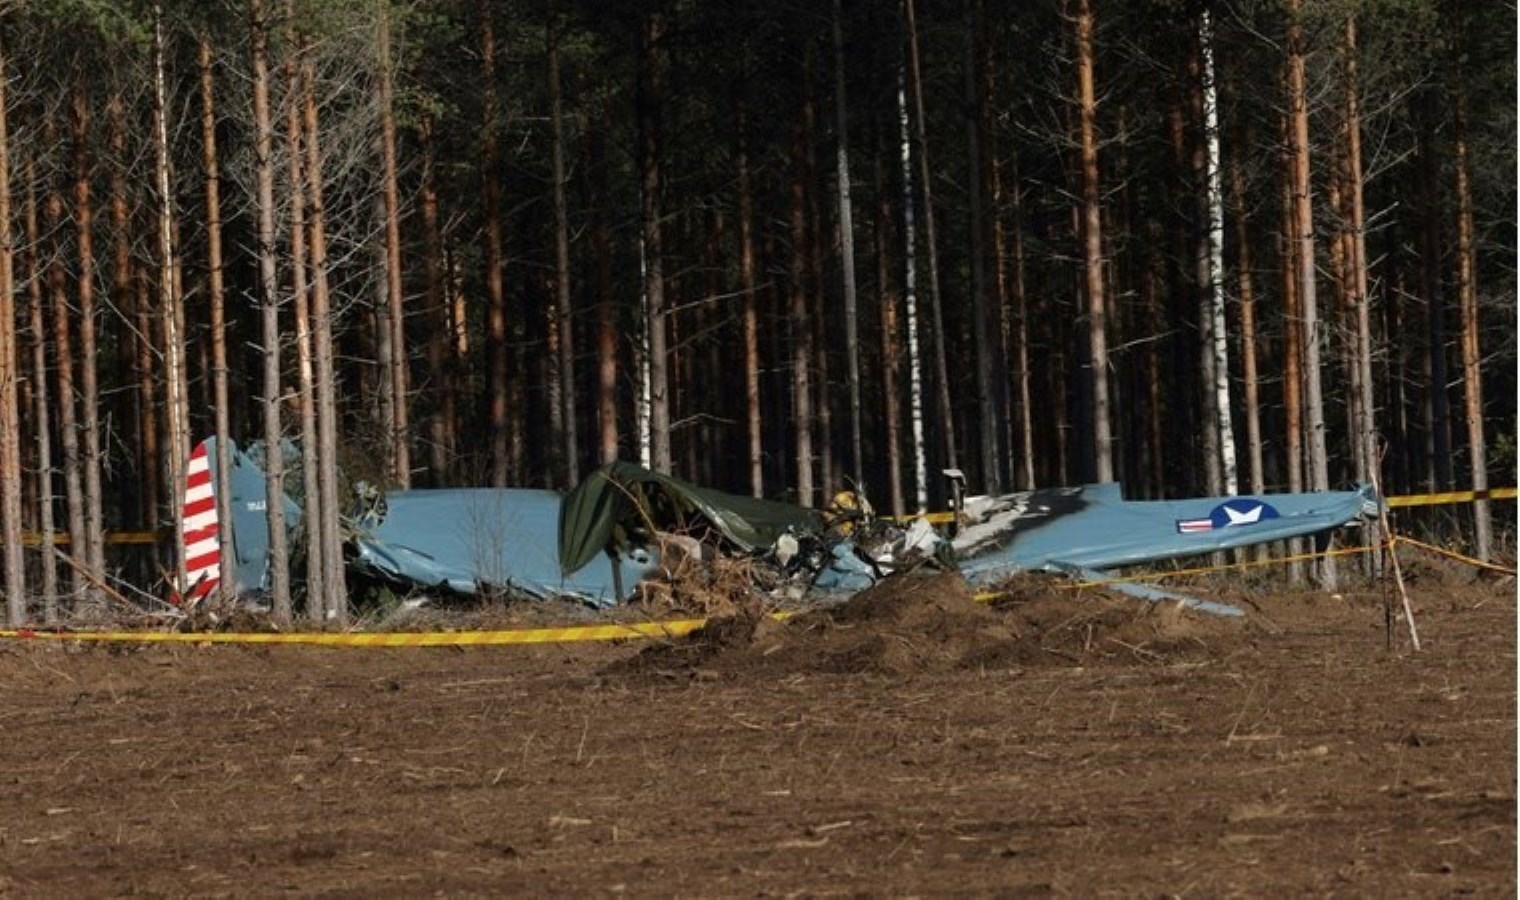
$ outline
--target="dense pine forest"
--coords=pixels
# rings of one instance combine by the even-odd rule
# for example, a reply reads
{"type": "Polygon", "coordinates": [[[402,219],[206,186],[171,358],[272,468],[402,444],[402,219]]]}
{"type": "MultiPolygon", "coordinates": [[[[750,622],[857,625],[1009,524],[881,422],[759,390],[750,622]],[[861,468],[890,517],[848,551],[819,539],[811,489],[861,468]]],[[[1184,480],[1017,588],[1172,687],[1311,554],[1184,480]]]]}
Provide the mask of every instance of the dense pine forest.
{"type": "MultiPolygon", "coordinates": [[[[854,485],[883,513],[942,506],[944,468],[962,468],[974,493],[1119,480],[1130,498],[1327,489],[1379,478],[1386,494],[1513,484],[1516,406],[1516,13],[1511,3],[1422,0],[777,0],[15,0],[0,3],[0,535],[10,621],[51,619],[134,569],[136,587],[166,596],[190,450],[206,436],[299,447],[298,458],[269,457],[272,491],[287,490],[307,511],[308,609],[342,606],[340,514],[357,479],[389,488],[470,485],[569,487],[602,462],[626,459],[712,487],[818,506],[854,485]],[[113,532],[161,533],[154,564],[129,563],[113,532]]],[[[1485,502],[1452,516],[1453,536],[1486,557],[1512,534],[1485,502]]],[[[274,612],[290,615],[290,589],[277,583],[274,612]]],[[[278,559],[285,538],[270,503],[278,559]]]]}

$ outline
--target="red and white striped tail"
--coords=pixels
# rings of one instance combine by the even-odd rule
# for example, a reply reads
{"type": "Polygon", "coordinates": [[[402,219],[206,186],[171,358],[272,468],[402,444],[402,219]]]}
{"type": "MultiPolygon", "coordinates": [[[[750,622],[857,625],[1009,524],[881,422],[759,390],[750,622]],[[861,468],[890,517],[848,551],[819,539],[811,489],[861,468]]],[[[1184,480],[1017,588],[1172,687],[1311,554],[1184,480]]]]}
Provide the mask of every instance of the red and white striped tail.
{"type": "Polygon", "coordinates": [[[193,606],[217,588],[221,577],[221,565],[217,506],[214,493],[212,472],[206,444],[202,441],[194,450],[188,463],[183,511],[183,539],[186,583],[182,588],[178,599],[185,607],[193,606]]]}

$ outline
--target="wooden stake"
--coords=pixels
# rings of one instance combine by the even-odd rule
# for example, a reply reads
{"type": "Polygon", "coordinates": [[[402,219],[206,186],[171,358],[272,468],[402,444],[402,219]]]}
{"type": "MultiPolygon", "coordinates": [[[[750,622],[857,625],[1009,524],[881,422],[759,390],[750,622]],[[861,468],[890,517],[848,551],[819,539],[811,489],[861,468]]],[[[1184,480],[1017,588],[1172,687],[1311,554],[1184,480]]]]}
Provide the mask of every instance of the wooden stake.
{"type": "Polygon", "coordinates": [[[1417,652],[1422,650],[1407,590],[1403,580],[1396,550],[1398,539],[1391,527],[1386,504],[1383,500],[1380,478],[1382,459],[1387,447],[1382,447],[1379,452],[1377,458],[1369,467],[1369,473],[1378,498],[1379,518],[1392,573],[1398,588],[1413,650],[1417,652]]]}

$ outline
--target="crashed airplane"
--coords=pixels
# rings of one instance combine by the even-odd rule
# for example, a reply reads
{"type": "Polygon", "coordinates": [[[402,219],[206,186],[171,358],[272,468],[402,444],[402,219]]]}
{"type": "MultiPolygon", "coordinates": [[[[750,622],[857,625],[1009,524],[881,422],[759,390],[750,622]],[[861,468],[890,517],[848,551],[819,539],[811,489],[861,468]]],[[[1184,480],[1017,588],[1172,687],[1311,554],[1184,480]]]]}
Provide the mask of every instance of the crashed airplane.
{"type": "MultiPolygon", "coordinates": [[[[1327,541],[1332,531],[1376,516],[1378,503],[1370,488],[1348,491],[1157,501],[1126,501],[1115,483],[968,498],[961,504],[952,539],[939,536],[920,518],[906,527],[870,518],[868,509],[823,511],[715,491],[623,462],[597,469],[569,494],[533,489],[459,488],[374,492],[361,489],[344,519],[346,569],[409,592],[467,594],[491,591],[574,598],[598,607],[629,600],[643,580],[660,570],[662,536],[677,533],[729,554],[766,559],[816,593],[853,593],[892,573],[931,559],[954,566],[973,584],[993,584],[1020,571],[1044,570],[1100,580],[1108,570],[1307,536],[1327,541]]],[[[198,446],[190,461],[185,508],[186,604],[196,603],[226,577],[235,596],[269,589],[268,523],[261,449],[231,449],[229,522],[218,522],[215,499],[213,438],[198,446]],[[222,526],[231,530],[232,560],[220,560],[217,537],[222,526]]],[[[1207,612],[1238,616],[1239,609],[1140,586],[1113,585],[1145,599],[1174,598],[1207,612]]],[[[285,497],[285,522],[293,532],[301,527],[301,510],[293,498],[285,497]]]]}

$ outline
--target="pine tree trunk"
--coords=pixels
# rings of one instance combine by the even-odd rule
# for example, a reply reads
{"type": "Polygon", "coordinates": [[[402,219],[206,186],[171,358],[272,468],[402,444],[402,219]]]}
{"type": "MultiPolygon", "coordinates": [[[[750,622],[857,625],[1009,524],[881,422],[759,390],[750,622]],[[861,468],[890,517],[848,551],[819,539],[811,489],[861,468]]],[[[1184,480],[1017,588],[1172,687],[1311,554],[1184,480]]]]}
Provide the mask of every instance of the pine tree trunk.
{"type": "Polygon", "coordinates": [[[1092,41],[1094,24],[1089,0],[1078,0],[1076,35],[1078,58],[1078,95],[1081,145],[1083,236],[1088,342],[1092,404],[1091,443],[1094,450],[1095,479],[1100,483],[1114,480],[1107,372],[1108,368],[1105,302],[1101,225],[1101,201],[1098,166],[1092,41]]]}
{"type": "Polygon", "coordinates": [[[1004,369],[998,350],[999,329],[995,325],[988,301],[987,227],[983,207],[984,172],[982,122],[985,99],[980,88],[978,68],[984,57],[979,51],[982,12],[979,0],[967,3],[966,54],[964,65],[968,126],[967,130],[969,214],[972,321],[976,362],[977,420],[980,467],[980,489],[991,494],[1001,494],[1003,462],[999,435],[1000,424],[1007,420],[1006,411],[998,406],[996,386],[1004,369]]]}
{"type": "Polygon", "coordinates": [[[203,33],[198,42],[198,61],[202,107],[202,134],[205,189],[210,321],[212,399],[216,458],[214,490],[218,516],[218,549],[223,568],[218,591],[229,600],[236,586],[231,569],[234,551],[232,540],[230,425],[230,395],[226,329],[219,158],[216,140],[216,112],[212,47],[208,36],[203,33]]]}
{"type": "MultiPolygon", "coordinates": [[[[78,263],[76,296],[79,318],[81,463],[83,471],[83,495],[85,522],[85,545],[73,548],[80,560],[98,579],[105,571],[100,427],[96,306],[94,298],[95,264],[93,244],[94,212],[91,188],[92,169],[88,155],[90,118],[83,87],[76,82],[72,98],[72,132],[74,175],[73,205],[78,263]]],[[[98,593],[92,586],[88,591],[92,596],[98,593]]]]}
{"type": "MultiPolygon", "coordinates": [[[[22,471],[20,442],[19,365],[14,283],[14,257],[12,245],[10,170],[6,83],[9,77],[4,52],[0,47],[0,551],[3,555],[7,620],[11,627],[18,628],[28,621],[25,567],[22,528],[22,471]]],[[[50,553],[52,547],[44,546],[44,553],[50,553]]]]}
{"type": "Polygon", "coordinates": [[[510,471],[508,383],[509,367],[506,296],[504,281],[503,226],[498,177],[498,123],[494,32],[490,17],[492,5],[488,0],[480,0],[482,80],[482,101],[487,115],[482,126],[481,173],[485,219],[484,234],[485,283],[487,298],[486,340],[489,372],[487,411],[489,431],[491,484],[501,488],[508,484],[510,471]]]}
{"type": "MultiPolygon", "coordinates": [[[[1358,64],[1358,54],[1355,16],[1348,16],[1345,24],[1346,182],[1348,212],[1347,259],[1353,327],[1352,332],[1356,419],[1353,431],[1353,443],[1360,466],[1356,478],[1363,483],[1385,483],[1379,470],[1378,443],[1372,363],[1372,345],[1368,264],[1366,251],[1358,64]]],[[[1379,523],[1373,521],[1368,528],[1368,543],[1375,546],[1382,542],[1379,523]]],[[[1376,567],[1376,555],[1367,560],[1376,567]]]]}
{"type": "Polygon", "coordinates": [[[807,295],[808,247],[806,220],[805,173],[806,168],[805,131],[800,122],[793,128],[792,172],[789,181],[788,201],[790,236],[788,321],[791,350],[792,407],[795,447],[797,503],[805,507],[813,507],[814,500],[812,428],[813,424],[811,366],[813,362],[813,334],[807,295]]]}
{"type": "MultiPolygon", "coordinates": [[[[40,238],[34,159],[26,160],[26,196],[24,217],[27,297],[29,309],[29,326],[32,339],[32,374],[37,471],[37,498],[43,621],[50,625],[57,621],[58,578],[56,556],[52,551],[55,544],[54,489],[54,466],[51,434],[53,405],[49,385],[43,283],[39,256],[40,238]]],[[[8,140],[0,139],[0,152],[9,153],[8,140]]],[[[0,117],[4,117],[5,103],[0,96],[0,117]]],[[[5,94],[4,79],[0,77],[0,95],[5,94]]],[[[9,173],[8,166],[0,164],[0,173],[9,173]]],[[[4,61],[0,58],[0,72],[4,71],[4,61]]],[[[0,222],[9,222],[8,217],[0,217],[0,222]]]]}
{"type": "MultiPolygon", "coordinates": [[[[1299,11],[1300,0],[1289,0],[1288,67],[1289,112],[1291,122],[1289,146],[1292,154],[1292,193],[1295,224],[1297,291],[1303,338],[1303,381],[1305,417],[1308,434],[1308,489],[1315,492],[1329,490],[1328,461],[1320,366],[1322,338],[1317,306],[1308,111],[1305,77],[1304,40],[1299,11]]],[[[1331,560],[1323,559],[1317,567],[1321,586],[1328,590],[1336,586],[1336,568],[1331,560]]]]}
{"type": "MultiPolygon", "coordinates": [[[[1461,351],[1471,484],[1476,493],[1488,490],[1480,345],[1480,319],[1477,294],[1475,230],[1467,129],[1467,100],[1465,91],[1459,85],[1455,101],[1453,147],[1456,187],[1458,258],[1457,280],[1461,318],[1461,351]]],[[[1490,501],[1480,498],[1473,505],[1475,553],[1480,560],[1489,561],[1492,551],[1492,531],[1490,501]]]]}
{"type": "Polygon", "coordinates": [[[350,621],[341,543],[339,498],[337,380],[334,357],[335,347],[333,324],[335,313],[330,298],[323,169],[314,62],[308,56],[302,64],[303,121],[305,133],[307,192],[309,204],[308,226],[312,288],[311,314],[314,324],[316,374],[315,385],[318,441],[318,485],[322,517],[316,528],[320,530],[326,597],[322,605],[329,622],[343,628],[350,621]]]}
{"type": "Polygon", "coordinates": [[[394,93],[394,68],[392,53],[390,0],[377,0],[378,96],[381,131],[380,135],[385,223],[387,310],[391,352],[390,376],[393,420],[387,422],[394,486],[401,489],[409,488],[411,478],[409,409],[410,395],[408,365],[409,355],[405,329],[404,293],[402,275],[399,195],[394,93]]]}
{"type": "MultiPolygon", "coordinates": [[[[1238,158],[1231,163],[1231,198],[1237,238],[1237,264],[1240,305],[1240,337],[1247,453],[1250,471],[1249,489],[1254,495],[1266,491],[1261,430],[1256,325],[1255,294],[1252,270],[1251,240],[1248,222],[1243,179],[1238,158]]],[[[1250,146],[1248,140],[1241,145],[1250,146]]]]}
{"type": "Polygon", "coordinates": [[[1014,331],[1013,337],[1015,360],[1014,371],[1019,407],[1017,421],[1018,440],[1020,452],[1018,485],[1021,490],[1032,490],[1036,487],[1033,406],[1031,384],[1030,334],[1029,327],[1030,310],[1027,286],[1024,244],[1023,189],[1015,166],[1010,208],[1013,225],[1012,232],[1014,331]]]}
{"type": "Polygon", "coordinates": [[[837,156],[837,182],[847,370],[846,377],[850,424],[851,457],[848,473],[855,483],[863,484],[864,469],[856,276],[853,217],[849,160],[848,113],[845,85],[845,62],[841,0],[834,0],[832,22],[835,70],[835,96],[837,156]]]}
{"type": "Polygon", "coordinates": [[[619,434],[617,414],[619,341],[618,308],[614,287],[611,233],[606,206],[610,202],[609,194],[605,140],[602,129],[598,126],[587,130],[589,166],[595,185],[595,193],[591,203],[591,234],[596,262],[597,328],[597,380],[598,462],[603,465],[616,461],[619,455],[619,434]]]}
{"type": "Polygon", "coordinates": [[[570,235],[564,154],[563,115],[561,95],[559,40],[557,26],[551,26],[548,42],[550,112],[552,132],[551,152],[555,221],[556,273],[556,298],[559,357],[557,361],[561,394],[563,473],[565,488],[573,487],[579,480],[576,412],[573,319],[570,258],[570,235]]]}
{"type": "MultiPolygon", "coordinates": [[[[85,531],[81,450],[79,444],[77,397],[74,369],[76,357],[71,313],[68,301],[67,274],[58,253],[47,266],[47,282],[53,313],[53,341],[56,365],[58,423],[68,522],[69,553],[76,556],[86,544],[85,531]]],[[[56,186],[50,186],[46,200],[45,213],[48,234],[60,236],[64,227],[64,201],[56,186]]],[[[82,594],[87,584],[78,569],[70,568],[71,595],[75,600],[82,594]]],[[[51,145],[57,137],[50,121],[44,125],[44,141],[51,145]]]]}
{"type": "Polygon", "coordinates": [[[444,242],[440,220],[437,172],[435,124],[430,116],[423,119],[418,129],[422,147],[422,177],[420,210],[424,235],[424,267],[426,294],[426,313],[429,326],[425,349],[428,369],[427,380],[432,400],[426,419],[428,438],[427,458],[431,483],[438,486],[446,483],[452,450],[449,443],[447,426],[454,380],[448,366],[449,348],[449,306],[445,278],[444,242]]]}
{"type": "Polygon", "coordinates": [[[1418,131],[1418,145],[1421,210],[1420,239],[1420,264],[1422,292],[1427,311],[1426,326],[1428,336],[1426,344],[1427,387],[1424,405],[1426,415],[1428,487],[1437,491],[1448,490],[1452,484],[1451,415],[1448,395],[1447,334],[1447,307],[1443,290],[1441,222],[1444,208],[1440,182],[1440,162],[1432,145],[1431,128],[1422,126],[1418,131]]]}
{"type": "Polygon", "coordinates": [[[760,385],[760,352],[759,347],[757,254],[754,235],[754,216],[748,148],[748,107],[740,85],[735,102],[736,159],[738,199],[738,228],[740,287],[742,298],[742,335],[744,351],[744,386],[749,484],[751,494],[756,497],[763,497],[763,442],[760,385]]]}
{"type": "Polygon", "coordinates": [[[249,0],[253,81],[257,234],[261,296],[260,300],[263,361],[263,399],[265,496],[269,546],[269,581],[272,615],[278,623],[288,624],[292,616],[284,500],[285,469],[282,450],[279,294],[276,253],[273,145],[273,126],[269,104],[268,27],[262,0],[249,0]]]}
{"type": "Polygon", "coordinates": [[[321,623],[326,593],[324,578],[326,574],[319,523],[324,520],[319,481],[319,447],[315,395],[314,348],[310,295],[307,275],[306,192],[303,152],[302,84],[297,65],[297,54],[311,52],[300,44],[294,26],[293,0],[285,0],[287,48],[284,72],[287,87],[286,122],[287,163],[290,216],[290,268],[296,337],[303,514],[302,538],[306,554],[306,617],[314,623],[321,623]]]}

